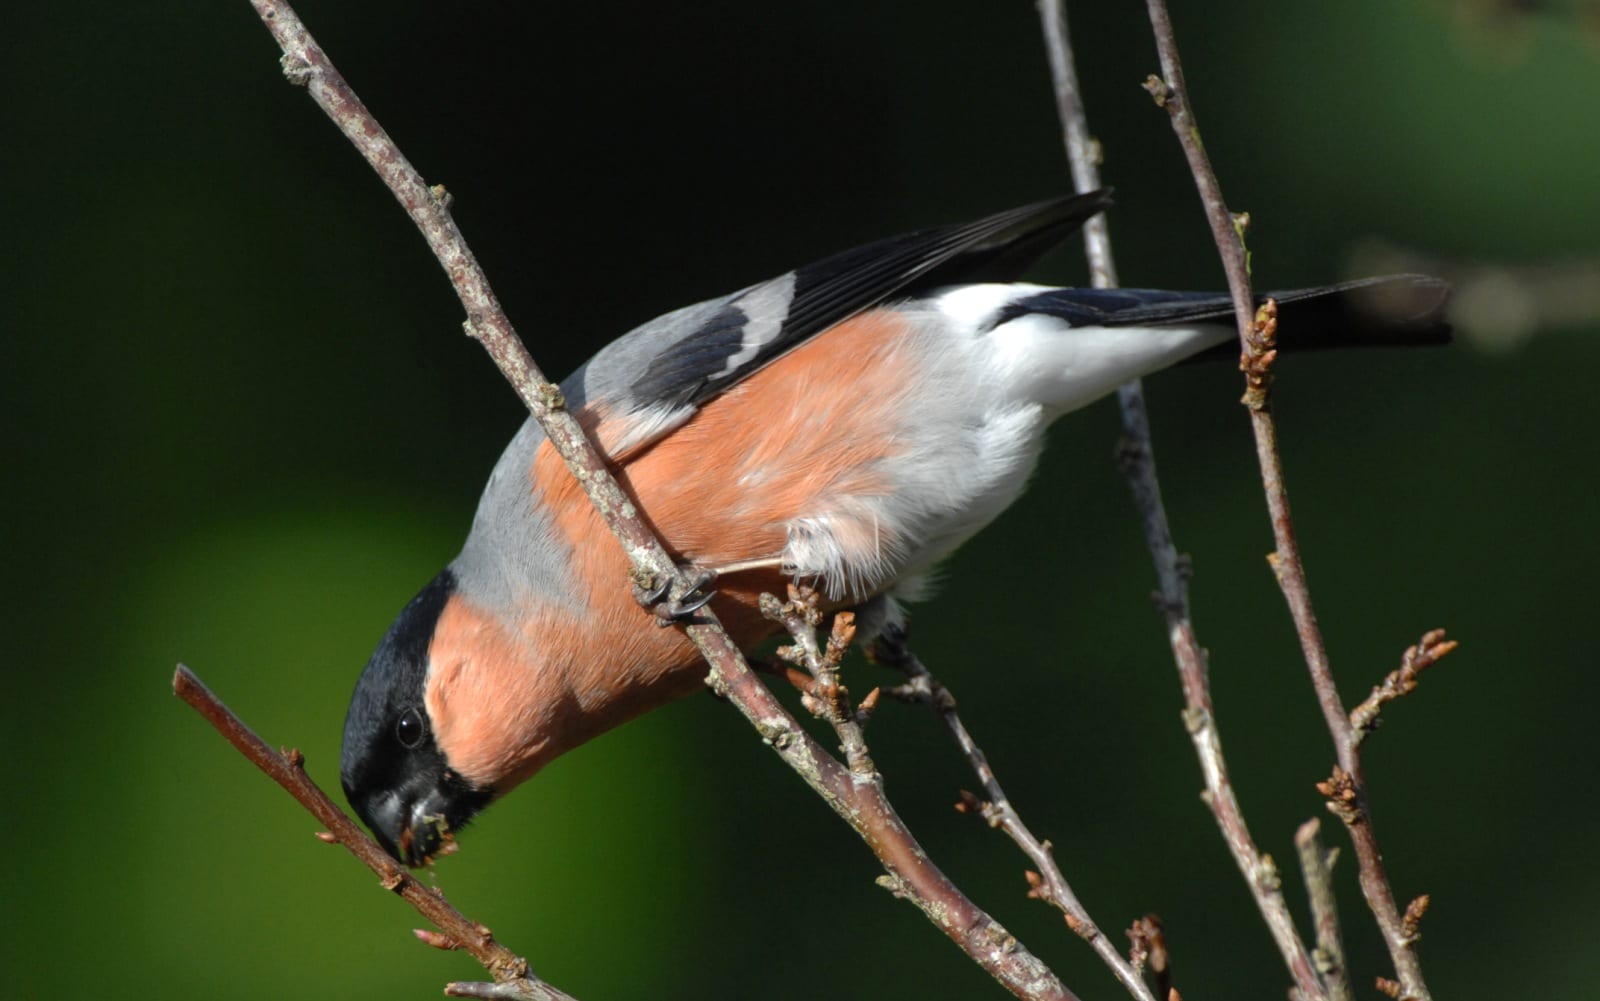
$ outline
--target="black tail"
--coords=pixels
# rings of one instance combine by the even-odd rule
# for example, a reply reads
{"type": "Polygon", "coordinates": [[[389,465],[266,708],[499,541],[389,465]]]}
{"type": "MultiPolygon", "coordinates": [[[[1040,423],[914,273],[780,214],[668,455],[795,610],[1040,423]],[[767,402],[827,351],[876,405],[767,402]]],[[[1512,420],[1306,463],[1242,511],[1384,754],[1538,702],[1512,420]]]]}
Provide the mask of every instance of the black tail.
{"type": "MultiPolygon", "coordinates": [[[[1443,280],[1423,275],[1395,275],[1355,280],[1341,284],[1268,293],[1257,297],[1258,306],[1270,297],[1279,304],[1278,346],[1292,351],[1332,347],[1448,344],[1452,331],[1444,316],[1449,287],[1443,280]]],[[[1231,298],[1225,294],[1133,289],[1058,289],[1013,302],[995,322],[1030,313],[1045,313],[1061,317],[1074,326],[1162,326],[1205,323],[1234,323],[1231,298]]],[[[1201,353],[1194,358],[1234,357],[1238,347],[1227,344],[1201,353]]]]}
{"type": "MultiPolygon", "coordinates": [[[[1324,348],[1448,344],[1453,332],[1445,317],[1449,286],[1443,280],[1423,275],[1408,274],[1367,278],[1324,287],[1275,292],[1257,298],[1258,305],[1270,297],[1279,303],[1278,346],[1293,351],[1324,348]]],[[[1231,322],[1234,311],[1229,307],[1225,315],[1231,322]]]]}

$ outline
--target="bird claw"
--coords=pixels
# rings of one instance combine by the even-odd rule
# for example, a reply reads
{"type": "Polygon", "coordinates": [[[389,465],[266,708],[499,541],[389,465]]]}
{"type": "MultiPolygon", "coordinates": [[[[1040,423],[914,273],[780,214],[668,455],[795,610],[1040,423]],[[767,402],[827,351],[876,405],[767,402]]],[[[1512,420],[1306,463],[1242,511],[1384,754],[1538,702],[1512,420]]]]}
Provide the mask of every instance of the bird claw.
{"type": "Polygon", "coordinates": [[[668,575],[657,575],[651,578],[654,586],[647,588],[637,583],[633,584],[633,594],[637,603],[646,608],[651,608],[663,600],[669,592],[674,579],[668,575]]]}
{"type": "Polygon", "coordinates": [[[667,600],[676,578],[670,575],[658,575],[651,587],[634,586],[634,597],[639,604],[654,613],[659,626],[664,627],[682,623],[690,619],[715,596],[716,591],[708,586],[717,578],[714,572],[695,567],[684,567],[688,587],[677,599],[667,600]]]}

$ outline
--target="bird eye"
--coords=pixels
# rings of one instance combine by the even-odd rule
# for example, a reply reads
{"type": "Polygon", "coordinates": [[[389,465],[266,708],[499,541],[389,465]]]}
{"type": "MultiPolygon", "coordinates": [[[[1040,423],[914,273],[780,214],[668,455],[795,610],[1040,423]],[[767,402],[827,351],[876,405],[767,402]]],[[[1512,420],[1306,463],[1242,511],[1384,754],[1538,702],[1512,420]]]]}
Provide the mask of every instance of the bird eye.
{"type": "Polygon", "coordinates": [[[396,724],[396,736],[401,745],[408,749],[413,749],[420,743],[425,733],[426,728],[421,712],[415,707],[409,707],[403,711],[396,724]]]}

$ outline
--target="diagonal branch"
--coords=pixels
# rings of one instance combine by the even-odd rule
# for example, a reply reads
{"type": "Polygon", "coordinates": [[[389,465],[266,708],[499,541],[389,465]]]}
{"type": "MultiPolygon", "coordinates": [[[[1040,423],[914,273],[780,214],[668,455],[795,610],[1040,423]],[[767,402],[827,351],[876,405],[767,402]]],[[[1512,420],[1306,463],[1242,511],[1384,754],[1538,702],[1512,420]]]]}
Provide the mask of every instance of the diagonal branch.
{"type": "Polygon", "coordinates": [[[906,645],[904,632],[897,628],[887,628],[869,651],[874,661],[905,673],[908,683],[887,693],[893,697],[926,705],[941,718],[964,753],[984,789],[982,801],[963,790],[963,801],[957,809],[976,812],[991,826],[999,829],[1014,841],[1037,869],[1026,873],[1030,886],[1029,895],[1052,905],[1061,911],[1069,928],[1089,944],[1131,996],[1142,1001],[1156,1001],[1148,986],[1093,920],[1068,883],[1055,860],[1051,843],[1036,837],[1022,819],[999,782],[987,758],[959,717],[955,698],[906,645]]]}
{"type": "Polygon", "coordinates": [[[300,802],[327,830],[330,836],[381,878],[381,885],[403,898],[444,933],[444,939],[419,931],[418,938],[442,948],[458,948],[469,953],[506,988],[503,997],[527,1001],[572,1001],[570,996],[536,978],[525,961],[495,940],[487,927],[468,919],[447,902],[442,893],[421,884],[379,846],[322,791],[303,769],[303,757],[298,750],[275,751],[225,706],[188,667],[179,664],[173,678],[174,692],[203,716],[241,753],[300,802]]]}
{"type": "MultiPolygon", "coordinates": [[[[647,592],[658,582],[672,581],[671,597],[680,598],[697,584],[691,575],[677,569],[565,405],[558,387],[545,379],[521,342],[449,214],[444,189],[428,187],[316,43],[287,2],[251,0],[253,5],[284,53],[283,66],[290,81],[305,86],[315,102],[358,149],[415,222],[445,270],[466,311],[468,333],[482,343],[585,490],[630,559],[637,585],[647,592]]],[[[709,610],[702,609],[685,631],[711,665],[707,684],[734,704],[788,764],[862,837],[880,860],[897,895],[907,898],[977,963],[1019,997],[1068,1000],[1074,997],[1051,972],[937,869],[891,807],[876,776],[864,782],[811,738],[751,671],[738,649],[709,610]]]]}
{"type": "MultiPolygon", "coordinates": [[[[1253,841],[1230,779],[1213,711],[1206,660],[1191,619],[1187,584],[1188,566],[1179,558],[1161,496],[1142,385],[1136,380],[1118,389],[1124,437],[1119,448],[1120,463],[1131,488],[1158,579],[1158,603],[1185,697],[1184,718],[1202,768],[1206,789],[1205,799],[1300,992],[1308,999],[1322,997],[1322,987],[1308,949],[1295,928],[1274,867],[1253,841]]],[[[1090,135],[1060,0],[1040,0],[1039,4],[1065,144],[1076,188],[1082,192],[1100,187],[1097,144],[1090,135]]],[[[1114,287],[1116,276],[1104,215],[1093,218],[1083,231],[1094,286],[1114,287]]]]}
{"type": "Polygon", "coordinates": [[[1356,850],[1361,889],[1383,935],[1399,979],[1401,995],[1419,1001],[1430,999],[1413,945],[1388,880],[1373,828],[1361,761],[1350,720],[1336,686],[1325,645],[1315,615],[1292,520],[1268,392],[1268,379],[1274,352],[1271,338],[1276,319],[1272,301],[1256,311],[1242,234],[1248,218],[1230,214],[1202,143],[1186,86],[1172,23],[1164,0],[1146,0],[1164,77],[1151,77],[1146,85],[1159,105],[1165,108],[1187,159],[1225,269],[1238,323],[1248,387],[1244,398],[1250,417],[1276,549],[1268,558],[1288,604],[1314,688],[1338,756],[1336,775],[1342,771],[1357,822],[1345,822],[1356,850]]]}

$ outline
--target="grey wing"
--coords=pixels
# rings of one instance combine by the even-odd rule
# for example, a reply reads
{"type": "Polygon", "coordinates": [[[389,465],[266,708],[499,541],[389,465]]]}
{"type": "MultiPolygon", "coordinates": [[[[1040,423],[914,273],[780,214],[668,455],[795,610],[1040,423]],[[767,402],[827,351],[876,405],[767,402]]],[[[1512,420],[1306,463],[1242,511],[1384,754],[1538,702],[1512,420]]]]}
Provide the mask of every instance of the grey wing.
{"type": "Polygon", "coordinates": [[[956,282],[1011,280],[1043,252],[1110,203],[1109,190],[1028,205],[963,224],[918,231],[854,248],[734,293],[668,313],[639,327],[605,348],[562,385],[574,405],[597,403],[612,415],[626,415],[631,427],[623,439],[610,444],[614,453],[654,439],[686,420],[699,406],[817,334],[889,299],[956,282]]]}

